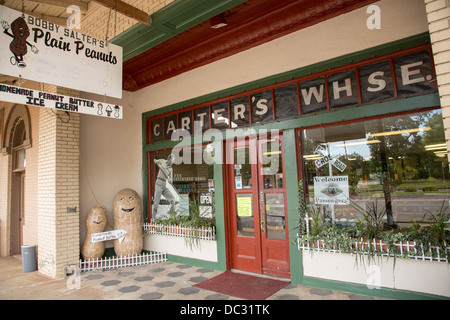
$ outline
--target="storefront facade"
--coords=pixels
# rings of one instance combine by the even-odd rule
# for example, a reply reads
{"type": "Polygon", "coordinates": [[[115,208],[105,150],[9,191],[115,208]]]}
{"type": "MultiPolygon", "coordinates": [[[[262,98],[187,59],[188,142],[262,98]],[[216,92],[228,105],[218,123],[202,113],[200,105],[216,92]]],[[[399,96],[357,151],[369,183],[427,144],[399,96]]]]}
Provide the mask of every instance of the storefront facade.
{"type": "MultiPolygon", "coordinates": [[[[343,225],[358,219],[354,206],[367,208],[374,204],[385,211],[384,223],[402,228],[422,219],[427,210],[435,212],[449,199],[446,185],[448,162],[444,129],[433,56],[428,31],[333,58],[237,86],[228,88],[143,113],[142,122],[143,197],[148,221],[167,219],[178,210],[188,216],[192,202],[206,196],[214,198],[213,208],[204,216],[213,220],[216,230],[216,242],[190,254],[175,254],[171,258],[178,261],[224,270],[238,270],[288,278],[294,283],[319,285],[328,288],[334,285],[361,292],[371,292],[365,283],[369,275],[359,279],[356,270],[353,276],[334,277],[314,272],[308,253],[301,253],[296,245],[299,229],[299,182],[311,204],[315,203],[332,224],[343,225]],[[159,207],[154,205],[159,169],[156,160],[166,160],[173,154],[173,189],[166,200],[158,194],[159,207]],[[340,195],[331,194],[330,181],[340,195]],[[176,209],[170,205],[173,193],[175,203],[180,205],[176,209]],[[216,251],[202,259],[202,251],[216,251]]],[[[383,284],[380,295],[395,296],[390,290],[394,288],[431,293],[433,289],[412,289],[393,281],[383,284]]],[[[148,249],[162,248],[155,242],[148,241],[148,249]]],[[[435,293],[446,294],[444,289],[435,289],[435,293]]],[[[437,278],[445,276],[445,271],[440,270],[437,278]]]]}
{"type": "MultiPolygon", "coordinates": [[[[38,246],[38,266],[40,271],[51,276],[62,276],[64,266],[79,263],[80,247],[87,234],[85,219],[91,208],[100,203],[107,208],[108,221],[112,221],[113,196],[124,187],[136,190],[143,202],[144,222],[195,224],[188,218],[195,213],[207,228],[214,224],[214,240],[185,241],[183,237],[151,234],[144,237],[144,251],[166,251],[170,260],[220,270],[235,270],[285,278],[294,283],[392,298],[450,296],[449,271],[445,262],[398,259],[386,259],[373,270],[355,267],[353,255],[310,252],[300,248],[298,235],[305,220],[299,207],[302,197],[319,209],[324,221],[333,226],[348,226],[361,218],[355,207],[369,209],[374,205],[384,212],[382,222],[391,227],[408,228],[428,212],[437,213],[449,200],[449,148],[448,11],[445,1],[401,0],[362,1],[319,1],[312,7],[307,0],[297,10],[295,1],[276,1],[275,19],[255,18],[252,8],[258,8],[261,17],[272,16],[266,2],[230,0],[207,5],[200,1],[177,0],[156,12],[150,29],[130,28],[111,41],[124,48],[123,99],[108,98],[109,103],[123,106],[123,119],[115,120],[74,113],[62,120],[41,107],[3,105],[3,124],[0,196],[0,251],[2,256],[17,254],[21,243],[38,246]],[[188,33],[180,35],[173,30],[185,25],[206,39],[187,48],[185,42],[196,38],[188,33]],[[237,24],[236,33],[222,27],[211,33],[209,22],[222,13],[222,23],[237,24]],[[375,274],[377,280],[374,291],[368,283],[375,274]],[[11,198],[13,188],[24,197],[11,198]],[[23,203],[24,211],[13,209],[23,203]],[[166,50],[181,47],[179,52],[166,50]]],[[[107,97],[25,82],[24,87],[102,101],[107,97]]],[[[104,31],[91,24],[89,31],[102,39],[104,31]]],[[[105,13],[97,8],[89,19],[104,19],[105,13]]],[[[319,227],[309,214],[309,233],[319,227]]],[[[127,23],[118,23],[121,32],[127,29],[127,23]]],[[[106,241],[107,250],[113,251],[112,241],[106,241]]]]}
{"type": "MultiPolygon", "coordinates": [[[[386,159],[392,163],[390,167],[393,183],[401,184],[417,178],[419,168],[416,164],[423,154],[398,156],[400,143],[407,149],[408,135],[413,136],[423,133],[427,145],[441,145],[445,142],[436,84],[426,79],[432,79],[434,73],[427,33],[416,37],[357,54],[351,58],[361,62],[339,66],[339,58],[334,68],[285,82],[280,79],[281,85],[269,86],[167,113],[150,112],[143,115],[144,157],[146,194],[145,201],[149,219],[164,219],[161,212],[154,212],[152,201],[157,181],[155,159],[166,159],[171,152],[176,158],[173,165],[174,184],[181,195],[198,200],[205,192],[215,198],[214,218],[217,229],[217,249],[222,248],[224,255],[218,257],[216,266],[296,279],[301,271],[296,265],[300,253],[289,246],[296,240],[299,215],[297,187],[300,179],[311,198],[320,196],[313,176],[328,178],[345,176],[346,181],[342,204],[334,205],[333,222],[352,219],[350,201],[370,202],[379,199],[381,207],[387,203],[381,195],[383,184],[378,183],[383,166],[380,159],[386,159]],[[364,56],[372,56],[374,51],[388,53],[365,61],[364,56]],[[371,185],[381,185],[378,194],[369,191],[371,185]],[[427,139],[431,127],[441,132],[427,139]],[[195,175],[190,173],[189,167],[198,169],[195,175]],[[398,47],[414,45],[399,52],[398,47]],[[403,141],[394,141],[397,136],[403,137],[403,141]],[[384,137],[391,137],[392,141],[386,142],[384,137]]],[[[397,195],[388,201],[396,208],[394,224],[407,223],[422,219],[423,206],[404,207],[409,200],[397,195]]],[[[440,157],[433,148],[432,153],[443,160],[430,168],[441,182],[446,180],[447,157],[440,157]]],[[[424,204],[430,211],[448,200],[448,192],[424,204]]],[[[409,148],[417,147],[417,140],[409,148]]],[[[421,203],[426,201],[422,198],[415,200],[421,203]]],[[[320,200],[327,201],[326,195],[320,200]]]]}

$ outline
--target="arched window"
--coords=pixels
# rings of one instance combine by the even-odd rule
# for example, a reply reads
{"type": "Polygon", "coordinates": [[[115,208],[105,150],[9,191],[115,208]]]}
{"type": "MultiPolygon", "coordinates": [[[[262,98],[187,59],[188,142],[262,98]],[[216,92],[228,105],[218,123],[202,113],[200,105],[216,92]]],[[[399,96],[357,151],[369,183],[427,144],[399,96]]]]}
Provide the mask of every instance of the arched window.
{"type": "Polygon", "coordinates": [[[21,149],[26,149],[31,147],[31,126],[29,114],[27,106],[22,105],[15,105],[10,112],[6,123],[4,135],[2,141],[2,151],[3,155],[11,154],[14,148],[21,146],[21,149]]]}
{"type": "Polygon", "coordinates": [[[12,140],[12,146],[11,144],[12,149],[13,161],[13,171],[20,171],[25,169],[26,165],[26,134],[25,123],[23,119],[19,118],[15,125],[11,136],[12,140]]]}

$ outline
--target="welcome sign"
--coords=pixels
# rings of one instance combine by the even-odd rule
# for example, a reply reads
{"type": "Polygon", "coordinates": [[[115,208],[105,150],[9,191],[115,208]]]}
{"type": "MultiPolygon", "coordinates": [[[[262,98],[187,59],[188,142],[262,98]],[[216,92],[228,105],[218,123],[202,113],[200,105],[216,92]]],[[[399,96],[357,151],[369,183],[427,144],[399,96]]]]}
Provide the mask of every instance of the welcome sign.
{"type": "Polygon", "coordinates": [[[22,18],[22,13],[4,6],[0,6],[0,73],[12,76],[74,89],[118,98],[122,98],[122,48],[120,47],[78,32],[26,14],[22,18]]]}
{"type": "Polygon", "coordinates": [[[348,176],[315,176],[314,179],[314,204],[333,205],[347,205],[350,203],[349,196],[349,187],[348,176]]]}

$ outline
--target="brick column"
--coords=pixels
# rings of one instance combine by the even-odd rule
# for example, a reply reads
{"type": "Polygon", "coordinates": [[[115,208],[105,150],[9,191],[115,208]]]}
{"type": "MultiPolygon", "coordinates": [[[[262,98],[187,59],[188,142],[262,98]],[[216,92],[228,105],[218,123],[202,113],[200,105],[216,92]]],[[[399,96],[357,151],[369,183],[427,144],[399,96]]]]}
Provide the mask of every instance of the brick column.
{"type": "MultiPolygon", "coordinates": [[[[79,163],[77,143],[79,132],[79,114],[70,113],[70,122],[64,123],[50,110],[41,108],[39,119],[40,135],[39,140],[38,175],[38,265],[39,271],[52,277],[63,277],[64,265],[78,264],[79,258],[79,163]],[[68,208],[76,208],[76,212],[68,212],[68,208]]],[[[68,94],[59,88],[57,92],[61,94],[68,94]]],[[[65,115],[60,117],[66,121],[69,117],[65,115]]]]}
{"type": "MultiPolygon", "coordinates": [[[[447,147],[447,150],[450,150],[450,0],[425,0],[425,3],[433,53],[437,76],[437,80],[441,103],[447,147]]],[[[450,153],[448,156],[450,161],[450,153]]]]}

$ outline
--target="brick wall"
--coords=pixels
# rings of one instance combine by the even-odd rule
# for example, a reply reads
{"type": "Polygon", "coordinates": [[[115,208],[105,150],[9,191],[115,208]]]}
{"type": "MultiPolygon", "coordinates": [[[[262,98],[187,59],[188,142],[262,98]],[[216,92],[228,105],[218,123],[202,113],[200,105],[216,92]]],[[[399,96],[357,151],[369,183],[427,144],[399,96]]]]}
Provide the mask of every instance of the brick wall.
{"type": "Polygon", "coordinates": [[[39,139],[39,118],[40,112],[38,107],[28,107],[31,125],[31,131],[32,147],[26,150],[25,190],[26,194],[24,200],[24,218],[23,241],[23,245],[36,245],[38,241],[38,213],[37,215],[38,210],[37,205],[38,185],[37,181],[38,177],[38,159],[39,151],[38,147],[39,139]]]}
{"type": "MultiPolygon", "coordinates": [[[[37,161],[38,171],[37,209],[38,213],[38,267],[41,272],[53,277],[59,277],[63,276],[64,265],[78,263],[80,249],[79,192],[79,159],[77,143],[80,129],[79,114],[71,114],[69,123],[64,123],[50,111],[45,109],[39,109],[39,152],[37,161]],[[67,207],[77,207],[77,212],[67,214],[67,207]]],[[[101,39],[105,39],[107,28],[109,40],[134,25],[136,21],[118,13],[116,23],[113,11],[109,19],[110,10],[99,4],[91,1],[88,12],[82,20],[80,32],[101,39]],[[110,22],[108,28],[108,18],[110,22]]],[[[163,0],[145,1],[127,1],[127,2],[151,14],[175,0],[163,0]]],[[[69,96],[79,96],[79,92],[64,88],[48,85],[43,85],[43,91],[61,94],[69,96]]],[[[62,117],[67,120],[66,116],[62,117]]]]}
{"type": "Polygon", "coordinates": [[[450,150],[450,0],[425,0],[430,35],[432,44],[432,48],[434,55],[434,60],[436,68],[437,80],[441,102],[442,111],[447,145],[447,150],[450,150]]]}
{"type": "MultiPolygon", "coordinates": [[[[45,109],[40,109],[39,120],[39,129],[40,133],[39,142],[38,173],[38,267],[41,272],[53,277],[63,277],[64,265],[78,264],[79,254],[79,163],[77,143],[79,134],[79,115],[71,113],[70,118],[66,115],[61,116],[61,119],[55,116],[52,111],[45,109]],[[76,212],[68,212],[67,207],[72,208],[77,207],[76,212]]],[[[68,95],[67,89],[59,88],[54,89],[57,93],[68,95]]],[[[73,97],[78,93],[70,92],[73,97]]],[[[44,90],[49,92],[52,90],[44,90]]]]}

